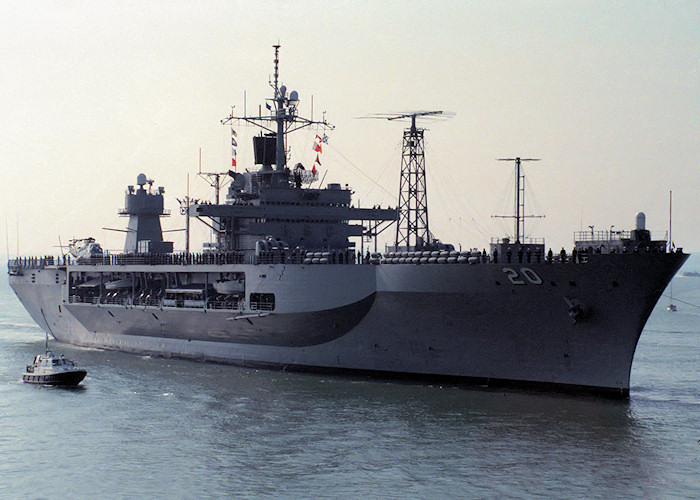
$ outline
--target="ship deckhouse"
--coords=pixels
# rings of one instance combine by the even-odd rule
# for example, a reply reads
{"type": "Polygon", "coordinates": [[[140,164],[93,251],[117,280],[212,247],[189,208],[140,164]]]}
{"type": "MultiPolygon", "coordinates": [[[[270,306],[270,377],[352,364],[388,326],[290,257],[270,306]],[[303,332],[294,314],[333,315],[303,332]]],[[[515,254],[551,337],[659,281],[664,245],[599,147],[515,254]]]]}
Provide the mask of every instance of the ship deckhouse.
{"type": "Polygon", "coordinates": [[[215,221],[212,226],[217,228],[220,240],[220,251],[250,251],[261,250],[259,241],[265,242],[264,246],[271,244],[283,248],[313,250],[344,251],[355,248],[349,238],[363,236],[363,224],[350,224],[357,221],[371,221],[375,223],[396,221],[396,209],[362,209],[351,206],[351,190],[341,188],[340,184],[330,184],[324,189],[297,188],[290,186],[283,188],[267,187],[256,179],[260,174],[237,174],[229,192],[228,203],[218,205],[200,204],[191,206],[190,217],[207,217],[215,221]],[[242,192],[234,192],[243,176],[249,189],[242,192]]]}

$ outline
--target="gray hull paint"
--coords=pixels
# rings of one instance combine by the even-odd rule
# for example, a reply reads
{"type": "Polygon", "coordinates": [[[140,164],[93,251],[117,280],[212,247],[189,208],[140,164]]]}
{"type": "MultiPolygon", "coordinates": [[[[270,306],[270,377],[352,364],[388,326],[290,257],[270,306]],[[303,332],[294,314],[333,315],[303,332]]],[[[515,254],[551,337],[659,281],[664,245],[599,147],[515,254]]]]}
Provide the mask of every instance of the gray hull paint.
{"type": "Polygon", "coordinates": [[[295,296],[295,307],[287,311],[283,306],[267,317],[230,321],[231,313],[176,311],[183,317],[171,320],[187,328],[162,328],[154,318],[167,312],[157,308],[111,306],[115,317],[110,317],[105,306],[65,304],[66,292],[53,276],[65,272],[61,269],[37,270],[33,284],[28,276],[10,276],[11,285],[33,318],[60,341],[85,346],[244,365],[257,365],[330,371],[359,371],[417,376],[442,376],[497,384],[505,381],[581,388],[626,395],[635,347],[648,316],[671,278],[688,256],[680,254],[641,254],[637,255],[592,255],[587,264],[529,264],[320,266],[248,266],[247,274],[267,268],[266,275],[276,277],[276,283],[266,285],[284,304],[285,292],[295,296]],[[328,283],[327,272],[342,284],[343,293],[320,298],[316,292],[328,283]],[[572,300],[582,305],[583,312],[574,323],[569,313],[572,300]],[[332,307],[313,311],[314,302],[332,307]],[[332,320],[346,316],[340,326],[332,320]],[[295,332],[304,340],[292,341],[295,332]]]}
{"type": "Polygon", "coordinates": [[[91,304],[70,304],[65,307],[88,331],[111,331],[117,329],[125,335],[136,335],[152,337],[163,337],[179,339],[276,346],[299,347],[322,344],[343,336],[353,329],[368,312],[376,295],[372,294],[358,302],[328,310],[257,316],[253,313],[237,317],[237,312],[218,310],[186,310],[173,308],[145,307],[130,307],[103,305],[97,307],[91,304]]]}

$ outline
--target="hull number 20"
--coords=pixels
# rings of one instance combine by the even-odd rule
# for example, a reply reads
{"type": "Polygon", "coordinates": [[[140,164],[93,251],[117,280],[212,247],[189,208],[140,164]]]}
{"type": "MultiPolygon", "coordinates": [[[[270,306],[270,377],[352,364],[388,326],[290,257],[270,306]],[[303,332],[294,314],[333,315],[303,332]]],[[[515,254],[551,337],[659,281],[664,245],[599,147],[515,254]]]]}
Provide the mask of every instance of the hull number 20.
{"type": "Polygon", "coordinates": [[[529,268],[525,267],[520,268],[520,272],[519,272],[512,268],[504,267],[503,271],[508,277],[512,284],[519,285],[525,285],[526,281],[532,284],[540,285],[544,282],[542,280],[536,272],[529,268]],[[526,280],[521,279],[521,274],[525,279],[526,280]]]}

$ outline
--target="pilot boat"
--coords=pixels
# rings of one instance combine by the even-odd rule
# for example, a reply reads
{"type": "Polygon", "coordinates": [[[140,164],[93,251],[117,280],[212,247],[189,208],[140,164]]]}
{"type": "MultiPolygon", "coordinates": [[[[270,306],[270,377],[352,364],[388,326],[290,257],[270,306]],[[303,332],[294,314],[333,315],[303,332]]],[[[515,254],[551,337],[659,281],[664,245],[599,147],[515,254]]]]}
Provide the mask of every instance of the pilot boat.
{"type": "Polygon", "coordinates": [[[55,385],[76,386],[83,380],[87,373],[86,370],[78,368],[73,361],[66,359],[63,355],[59,356],[55,356],[52,352],[48,351],[44,354],[36,355],[33,363],[27,366],[23,376],[23,381],[29,383],[47,385],[55,385]]]}
{"type": "Polygon", "coordinates": [[[26,365],[26,370],[23,374],[23,381],[27,383],[46,385],[77,386],[85,377],[88,372],[84,369],[78,368],[73,361],[65,358],[64,355],[56,356],[48,349],[48,335],[47,333],[46,344],[47,348],[44,354],[40,354],[36,356],[32,364],[26,365]]]}

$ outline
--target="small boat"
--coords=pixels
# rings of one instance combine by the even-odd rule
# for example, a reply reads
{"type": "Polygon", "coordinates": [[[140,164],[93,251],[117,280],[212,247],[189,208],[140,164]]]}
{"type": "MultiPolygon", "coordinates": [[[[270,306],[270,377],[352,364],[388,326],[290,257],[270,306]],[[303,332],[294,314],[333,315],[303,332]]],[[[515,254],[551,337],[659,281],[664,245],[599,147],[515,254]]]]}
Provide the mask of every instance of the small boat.
{"type": "Polygon", "coordinates": [[[87,373],[84,369],[78,368],[74,362],[65,358],[63,355],[59,356],[55,356],[52,352],[48,350],[48,332],[46,335],[46,349],[44,354],[40,354],[36,356],[32,364],[26,366],[26,370],[23,374],[23,381],[27,383],[46,385],[76,386],[83,380],[87,373]]]}
{"type": "Polygon", "coordinates": [[[128,278],[123,279],[119,279],[115,280],[105,283],[104,287],[108,290],[117,290],[123,288],[128,288],[133,287],[133,281],[128,278]]]}
{"type": "Polygon", "coordinates": [[[245,290],[245,283],[244,279],[221,279],[212,284],[217,293],[225,295],[230,295],[238,293],[243,293],[245,290]]]}
{"type": "Polygon", "coordinates": [[[83,380],[87,373],[86,370],[78,368],[72,360],[65,359],[63,355],[59,356],[55,356],[50,351],[46,351],[46,353],[35,356],[33,364],[27,365],[25,373],[23,375],[23,381],[27,383],[50,385],[55,385],[76,386],[83,380]]]}

